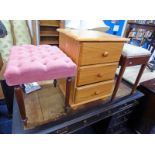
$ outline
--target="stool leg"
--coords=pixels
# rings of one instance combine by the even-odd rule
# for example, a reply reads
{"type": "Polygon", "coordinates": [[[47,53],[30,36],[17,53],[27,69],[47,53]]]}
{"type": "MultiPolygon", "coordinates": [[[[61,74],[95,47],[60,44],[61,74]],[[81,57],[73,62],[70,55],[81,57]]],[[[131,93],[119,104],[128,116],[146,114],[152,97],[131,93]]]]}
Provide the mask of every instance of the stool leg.
{"type": "Polygon", "coordinates": [[[132,95],[136,89],[142,75],[145,69],[147,64],[143,64],[141,67],[137,77],[134,85],[132,89],[131,94],[132,95]]]}
{"type": "Polygon", "coordinates": [[[27,124],[26,110],[25,109],[24,101],[22,89],[21,90],[20,86],[16,86],[18,87],[15,87],[15,93],[17,101],[18,107],[19,105],[19,109],[21,116],[21,117],[25,125],[27,124]]]}
{"type": "Polygon", "coordinates": [[[54,86],[55,88],[57,85],[57,80],[55,78],[53,82],[54,86]]]}
{"type": "Polygon", "coordinates": [[[66,79],[66,90],[65,103],[65,110],[66,112],[70,111],[69,99],[70,97],[71,85],[72,79],[73,78],[69,77],[66,79]]]}
{"type": "Polygon", "coordinates": [[[13,106],[14,92],[14,87],[12,86],[8,86],[5,80],[2,80],[1,83],[2,88],[6,103],[8,111],[8,116],[11,117],[12,117],[13,110],[13,106]]]}
{"type": "Polygon", "coordinates": [[[120,84],[124,73],[125,69],[127,65],[127,59],[125,58],[123,58],[122,63],[121,65],[120,63],[121,67],[118,77],[116,81],[114,90],[113,91],[112,98],[111,96],[111,101],[113,101],[116,95],[120,84]]]}

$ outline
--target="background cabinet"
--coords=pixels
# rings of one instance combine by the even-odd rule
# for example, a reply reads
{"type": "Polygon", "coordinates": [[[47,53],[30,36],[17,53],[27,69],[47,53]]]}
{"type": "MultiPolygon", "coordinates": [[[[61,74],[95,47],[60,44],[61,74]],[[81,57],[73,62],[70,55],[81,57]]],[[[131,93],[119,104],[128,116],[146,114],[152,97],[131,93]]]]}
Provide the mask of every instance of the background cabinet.
{"type": "Polygon", "coordinates": [[[40,38],[40,44],[45,44],[54,45],[58,45],[59,43],[59,35],[57,31],[55,30],[60,27],[60,21],[58,20],[40,20],[39,22],[40,38]]]}
{"type": "Polygon", "coordinates": [[[39,26],[38,24],[39,28],[39,40],[40,44],[56,45],[58,46],[59,44],[59,33],[57,32],[57,28],[63,27],[63,21],[59,20],[41,20],[38,22],[39,26]]]}

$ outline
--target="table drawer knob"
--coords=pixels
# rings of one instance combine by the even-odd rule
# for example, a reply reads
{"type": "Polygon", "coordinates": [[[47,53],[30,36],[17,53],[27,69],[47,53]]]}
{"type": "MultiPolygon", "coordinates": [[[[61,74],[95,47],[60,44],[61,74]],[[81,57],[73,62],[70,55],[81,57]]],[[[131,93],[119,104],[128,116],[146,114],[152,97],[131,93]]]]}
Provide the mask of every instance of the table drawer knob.
{"type": "Polygon", "coordinates": [[[95,91],[94,93],[95,95],[99,95],[99,92],[95,91]]]}
{"type": "Polygon", "coordinates": [[[102,77],[102,75],[103,74],[99,73],[98,72],[97,77],[102,77]]]}
{"type": "Polygon", "coordinates": [[[109,54],[106,50],[102,55],[103,57],[107,57],[109,54]]]}

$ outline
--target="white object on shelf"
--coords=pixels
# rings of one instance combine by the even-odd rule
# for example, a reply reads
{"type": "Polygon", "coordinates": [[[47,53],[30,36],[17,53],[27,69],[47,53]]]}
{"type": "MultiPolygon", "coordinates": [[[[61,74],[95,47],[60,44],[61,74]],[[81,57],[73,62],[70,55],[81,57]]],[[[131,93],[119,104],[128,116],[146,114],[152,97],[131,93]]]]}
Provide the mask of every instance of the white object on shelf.
{"type": "Polygon", "coordinates": [[[109,28],[110,27],[106,25],[103,21],[104,20],[68,20],[65,22],[65,26],[66,28],[77,29],[85,30],[87,29],[91,30],[95,30],[103,32],[107,31],[109,28]]]}

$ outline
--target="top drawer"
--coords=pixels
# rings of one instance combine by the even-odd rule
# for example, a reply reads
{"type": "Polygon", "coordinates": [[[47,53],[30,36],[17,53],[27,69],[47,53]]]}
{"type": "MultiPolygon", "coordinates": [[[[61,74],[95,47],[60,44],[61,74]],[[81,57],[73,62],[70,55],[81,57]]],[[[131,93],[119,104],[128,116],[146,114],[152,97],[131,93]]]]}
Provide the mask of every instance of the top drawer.
{"type": "Polygon", "coordinates": [[[114,62],[119,61],[123,46],[124,43],[116,42],[96,42],[98,43],[92,42],[84,42],[86,43],[82,43],[82,48],[81,52],[80,65],[84,65],[97,64],[103,63],[114,62]]]}

